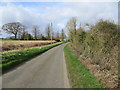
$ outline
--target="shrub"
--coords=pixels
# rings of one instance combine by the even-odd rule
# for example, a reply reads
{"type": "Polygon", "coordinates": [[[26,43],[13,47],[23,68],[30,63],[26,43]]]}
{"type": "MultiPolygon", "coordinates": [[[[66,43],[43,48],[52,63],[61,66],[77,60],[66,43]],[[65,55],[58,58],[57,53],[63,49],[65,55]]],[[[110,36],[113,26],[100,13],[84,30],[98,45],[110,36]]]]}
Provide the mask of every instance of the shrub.
{"type": "Polygon", "coordinates": [[[55,39],[56,42],[60,42],[60,40],[59,39],[55,39]]]}
{"type": "MultiPolygon", "coordinates": [[[[81,56],[87,60],[83,60],[83,63],[84,61],[86,65],[88,61],[89,62],[94,66],[99,66],[99,69],[104,71],[110,71],[111,73],[104,72],[102,78],[108,77],[107,76],[107,74],[110,74],[110,78],[114,78],[115,77],[111,74],[113,73],[117,73],[118,71],[118,56],[117,58],[118,52],[118,43],[120,36],[119,37],[120,31],[119,29],[118,31],[118,25],[113,22],[112,22],[108,20],[99,20],[96,24],[89,27],[89,30],[84,30],[83,28],[77,29],[77,33],[70,33],[70,37],[69,35],[71,41],[71,45],[76,55],[76,56],[80,57],[81,56]]],[[[114,79],[112,79],[112,81],[114,85],[113,87],[115,86],[117,86],[117,81],[114,79]]],[[[109,85],[110,82],[108,81],[111,79],[107,79],[107,81],[102,80],[107,84],[108,85],[109,85]]],[[[91,68],[90,65],[89,68],[91,68]]],[[[112,87],[112,86],[110,86],[108,87],[112,87]]],[[[98,71],[96,68],[95,69],[98,71]]],[[[94,72],[93,70],[92,72],[94,72]]]]}

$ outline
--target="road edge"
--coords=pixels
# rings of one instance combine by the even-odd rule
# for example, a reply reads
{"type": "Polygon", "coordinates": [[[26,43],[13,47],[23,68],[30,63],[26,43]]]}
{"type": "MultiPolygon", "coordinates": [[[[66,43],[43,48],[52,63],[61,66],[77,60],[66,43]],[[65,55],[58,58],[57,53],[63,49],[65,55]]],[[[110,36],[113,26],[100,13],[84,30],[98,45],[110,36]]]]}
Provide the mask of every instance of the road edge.
{"type": "MultiPolygon", "coordinates": [[[[64,48],[63,49],[63,60],[64,72],[64,84],[66,88],[70,88],[70,85],[68,77],[68,73],[66,63],[64,51],[64,48]]],[[[64,45],[65,48],[66,45],[64,45]]]]}

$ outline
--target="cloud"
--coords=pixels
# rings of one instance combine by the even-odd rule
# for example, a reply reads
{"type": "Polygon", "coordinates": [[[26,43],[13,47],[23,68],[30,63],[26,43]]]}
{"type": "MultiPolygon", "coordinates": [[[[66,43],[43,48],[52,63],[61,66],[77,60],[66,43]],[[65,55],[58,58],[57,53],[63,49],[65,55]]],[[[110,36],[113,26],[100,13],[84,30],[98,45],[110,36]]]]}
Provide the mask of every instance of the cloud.
{"type": "Polygon", "coordinates": [[[120,0],[0,0],[3,2],[118,2],[120,0]]]}
{"type": "MultiPolygon", "coordinates": [[[[94,23],[99,19],[101,18],[113,20],[116,22],[117,22],[118,16],[117,12],[118,10],[117,3],[88,3],[90,2],[82,3],[57,3],[51,2],[53,3],[47,3],[47,6],[45,2],[43,3],[37,3],[37,5],[36,6],[34,2],[33,4],[27,3],[19,3],[19,1],[16,5],[16,3],[6,3],[0,6],[0,22],[1,20],[0,25],[1,26],[6,23],[13,22],[20,22],[26,26],[28,28],[26,29],[31,31],[33,26],[36,25],[38,25],[42,34],[43,32],[44,34],[46,25],[47,25],[52,22],[53,24],[53,29],[56,30],[60,30],[65,27],[67,21],[72,17],[77,17],[78,19],[78,24],[87,22],[90,23],[94,23]]],[[[5,35],[2,35],[5,37],[6,33],[5,35]]]]}
{"type": "Polygon", "coordinates": [[[44,26],[45,23],[43,19],[44,19],[44,16],[38,13],[34,12],[35,11],[30,8],[26,8],[20,5],[19,6],[11,4],[7,4],[7,6],[4,6],[0,7],[1,12],[0,13],[2,13],[2,16],[1,15],[0,17],[2,17],[1,20],[0,21],[2,21],[2,23],[0,23],[0,27],[1,26],[4,24],[11,22],[20,22],[27,27],[28,30],[31,30],[34,25],[37,25],[41,27],[42,28],[41,26],[44,26]]]}

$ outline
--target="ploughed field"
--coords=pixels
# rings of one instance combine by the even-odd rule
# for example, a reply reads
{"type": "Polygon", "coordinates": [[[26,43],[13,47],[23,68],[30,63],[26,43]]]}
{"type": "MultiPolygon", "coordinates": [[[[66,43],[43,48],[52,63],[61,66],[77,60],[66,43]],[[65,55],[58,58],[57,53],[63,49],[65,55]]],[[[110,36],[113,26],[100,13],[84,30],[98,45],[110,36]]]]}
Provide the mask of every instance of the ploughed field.
{"type": "Polygon", "coordinates": [[[15,50],[19,50],[29,48],[38,47],[48,45],[52,43],[52,44],[57,42],[53,40],[54,41],[46,40],[42,41],[44,40],[23,40],[25,41],[21,40],[1,40],[1,42],[0,42],[2,46],[2,48],[1,52],[10,51],[15,50]]]}

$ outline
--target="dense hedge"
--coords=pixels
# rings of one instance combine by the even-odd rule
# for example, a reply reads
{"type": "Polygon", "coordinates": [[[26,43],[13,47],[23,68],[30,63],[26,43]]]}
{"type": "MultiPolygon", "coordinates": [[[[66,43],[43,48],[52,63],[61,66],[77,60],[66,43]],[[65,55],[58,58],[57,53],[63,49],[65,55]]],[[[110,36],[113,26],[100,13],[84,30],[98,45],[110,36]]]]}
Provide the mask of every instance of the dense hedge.
{"type": "Polygon", "coordinates": [[[94,25],[89,25],[89,30],[85,30],[85,29],[81,27],[75,31],[77,32],[75,34],[74,31],[76,30],[71,30],[69,36],[70,34],[71,46],[72,46],[74,50],[76,55],[79,57],[85,58],[86,59],[82,62],[86,62],[86,65],[89,61],[89,63],[94,65],[95,66],[96,66],[97,71],[103,72],[104,73],[103,77],[99,77],[101,81],[102,80],[105,81],[106,84],[110,83],[110,84],[106,86],[111,87],[117,86],[115,85],[114,84],[118,82],[117,78],[118,77],[113,75],[117,75],[118,71],[118,43],[120,39],[120,32],[118,28],[118,25],[111,21],[107,20],[100,20],[94,25]],[[111,85],[111,82],[113,82],[113,85],[111,85]],[[109,74],[109,78],[108,76],[109,74]]]}

